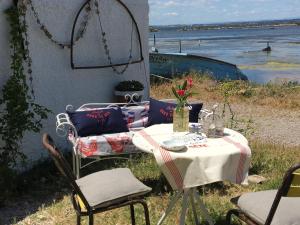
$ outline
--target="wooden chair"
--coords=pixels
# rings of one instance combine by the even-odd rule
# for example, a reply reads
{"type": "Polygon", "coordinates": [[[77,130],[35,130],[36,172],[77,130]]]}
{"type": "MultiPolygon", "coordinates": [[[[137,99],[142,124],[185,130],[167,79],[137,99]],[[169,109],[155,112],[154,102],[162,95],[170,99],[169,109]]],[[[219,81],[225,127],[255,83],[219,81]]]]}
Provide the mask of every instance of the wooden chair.
{"type": "Polygon", "coordinates": [[[300,215],[299,211],[300,203],[300,171],[298,170],[300,167],[300,163],[297,163],[288,170],[285,175],[282,184],[278,190],[258,191],[260,192],[247,193],[235,198],[231,199],[232,202],[237,205],[238,209],[233,209],[229,210],[227,214],[226,219],[227,224],[231,224],[231,218],[233,214],[246,223],[250,225],[300,225],[300,215]]]}
{"type": "Polygon", "coordinates": [[[56,147],[52,139],[48,134],[43,134],[43,144],[50,154],[59,170],[71,186],[72,190],[71,200],[77,215],[77,225],[81,225],[81,216],[89,216],[89,225],[93,225],[94,218],[94,214],[126,206],[130,206],[131,219],[131,223],[135,225],[134,206],[136,204],[140,204],[143,206],[146,225],[150,225],[149,213],[147,205],[143,198],[144,194],[150,192],[151,188],[147,187],[137,179],[134,176],[128,168],[121,168],[96,172],[88,175],[79,179],[76,179],[68,163],[60,152],[56,147]]]}

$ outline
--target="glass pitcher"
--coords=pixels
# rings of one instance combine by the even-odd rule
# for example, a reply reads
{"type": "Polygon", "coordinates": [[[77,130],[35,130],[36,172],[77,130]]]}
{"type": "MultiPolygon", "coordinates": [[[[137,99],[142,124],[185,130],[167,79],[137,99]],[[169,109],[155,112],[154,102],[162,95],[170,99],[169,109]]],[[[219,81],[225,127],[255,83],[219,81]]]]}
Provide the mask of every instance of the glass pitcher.
{"type": "Polygon", "coordinates": [[[218,106],[216,103],[212,108],[212,110],[206,110],[208,109],[201,110],[201,114],[199,123],[201,124],[202,130],[206,135],[208,137],[213,138],[222,137],[224,134],[224,123],[222,117],[216,113],[218,106]]]}

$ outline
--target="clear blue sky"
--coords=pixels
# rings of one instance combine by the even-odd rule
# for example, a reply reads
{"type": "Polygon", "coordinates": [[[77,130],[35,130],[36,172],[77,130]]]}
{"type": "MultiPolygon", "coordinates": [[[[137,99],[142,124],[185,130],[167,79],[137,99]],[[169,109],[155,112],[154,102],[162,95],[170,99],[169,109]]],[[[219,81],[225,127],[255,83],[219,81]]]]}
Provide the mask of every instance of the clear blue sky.
{"type": "Polygon", "coordinates": [[[207,23],[213,23],[237,21],[270,20],[275,19],[300,18],[300,0],[149,0],[150,10],[150,25],[186,24],[207,23]]]}

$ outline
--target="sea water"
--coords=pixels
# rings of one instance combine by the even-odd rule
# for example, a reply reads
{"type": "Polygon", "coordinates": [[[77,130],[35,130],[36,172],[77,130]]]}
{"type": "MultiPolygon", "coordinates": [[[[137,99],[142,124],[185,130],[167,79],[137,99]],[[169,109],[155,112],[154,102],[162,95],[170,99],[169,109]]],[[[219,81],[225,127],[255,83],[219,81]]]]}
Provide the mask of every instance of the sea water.
{"type": "Polygon", "coordinates": [[[295,81],[300,82],[300,26],[285,26],[257,28],[242,28],[203,30],[180,31],[175,25],[174,27],[160,28],[158,32],[149,32],[149,47],[153,47],[153,36],[156,35],[156,48],[162,53],[170,53],[179,52],[179,39],[181,43],[182,52],[191,53],[225,61],[231,63],[236,64],[248,78],[249,80],[260,83],[274,82],[295,81]],[[272,49],[269,53],[262,51],[267,45],[268,41],[272,49]]]}

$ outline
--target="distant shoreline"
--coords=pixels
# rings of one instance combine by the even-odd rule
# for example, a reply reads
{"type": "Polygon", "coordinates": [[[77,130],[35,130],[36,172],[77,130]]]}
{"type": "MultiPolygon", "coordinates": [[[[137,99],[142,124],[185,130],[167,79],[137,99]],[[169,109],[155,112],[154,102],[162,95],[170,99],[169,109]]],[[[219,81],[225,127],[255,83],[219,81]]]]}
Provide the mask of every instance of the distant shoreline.
{"type": "Polygon", "coordinates": [[[295,26],[300,26],[300,19],[291,19],[287,20],[282,20],[266,21],[244,22],[219,23],[217,24],[205,24],[173,25],[167,25],[149,26],[149,31],[152,32],[157,32],[161,30],[171,30],[184,31],[205,30],[212,30],[233,29],[255,29],[260,28],[264,29],[266,28],[271,29],[273,28],[295,26]]]}

